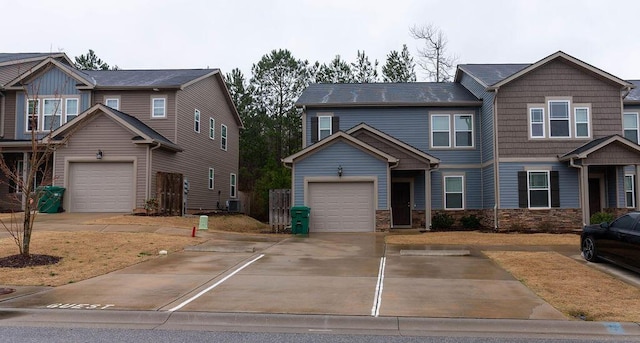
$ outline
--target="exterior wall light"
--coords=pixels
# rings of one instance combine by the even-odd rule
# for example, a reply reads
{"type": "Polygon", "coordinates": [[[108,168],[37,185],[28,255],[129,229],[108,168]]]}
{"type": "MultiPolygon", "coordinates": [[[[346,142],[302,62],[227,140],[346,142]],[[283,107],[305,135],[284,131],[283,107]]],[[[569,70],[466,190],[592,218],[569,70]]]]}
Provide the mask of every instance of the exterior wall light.
{"type": "Polygon", "coordinates": [[[98,150],[98,152],[96,154],[96,159],[101,160],[103,158],[103,154],[102,150],[98,150]]]}
{"type": "Polygon", "coordinates": [[[343,167],[340,165],[339,164],[337,172],[339,177],[341,177],[343,173],[343,167]]]}

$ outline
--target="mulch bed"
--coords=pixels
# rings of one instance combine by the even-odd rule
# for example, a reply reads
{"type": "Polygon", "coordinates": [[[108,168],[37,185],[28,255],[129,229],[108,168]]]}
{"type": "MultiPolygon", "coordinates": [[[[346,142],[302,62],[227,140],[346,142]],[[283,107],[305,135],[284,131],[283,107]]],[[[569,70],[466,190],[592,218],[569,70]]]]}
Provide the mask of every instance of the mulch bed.
{"type": "Polygon", "coordinates": [[[11,268],[22,268],[36,266],[50,265],[58,263],[62,258],[56,256],[46,255],[32,254],[28,256],[18,254],[0,258],[0,267],[11,268]]]}

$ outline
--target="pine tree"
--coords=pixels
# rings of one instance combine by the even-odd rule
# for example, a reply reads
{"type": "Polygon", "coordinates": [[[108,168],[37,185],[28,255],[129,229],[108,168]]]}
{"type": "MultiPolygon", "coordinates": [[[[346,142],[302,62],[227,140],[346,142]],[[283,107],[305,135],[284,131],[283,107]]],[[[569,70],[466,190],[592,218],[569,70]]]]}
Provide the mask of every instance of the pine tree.
{"type": "Polygon", "coordinates": [[[357,59],[356,63],[352,63],[352,69],[355,81],[359,83],[370,83],[377,82],[378,76],[377,68],[378,66],[378,62],[376,59],[373,64],[371,63],[366,55],[364,49],[361,53],[358,49],[357,55],[357,59]]]}
{"type": "Polygon", "coordinates": [[[401,54],[394,50],[388,54],[386,64],[382,67],[383,81],[386,82],[416,82],[415,65],[406,45],[404,45],[401,54]]]}

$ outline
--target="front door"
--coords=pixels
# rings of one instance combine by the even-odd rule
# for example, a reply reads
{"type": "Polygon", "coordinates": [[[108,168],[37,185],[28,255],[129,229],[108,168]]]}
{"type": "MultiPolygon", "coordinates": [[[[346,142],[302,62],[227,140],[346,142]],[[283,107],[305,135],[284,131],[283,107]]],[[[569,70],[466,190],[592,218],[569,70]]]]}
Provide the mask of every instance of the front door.
{"type": "Polygon", "coordinates": [[[588,183],[589,204],[590,216],[597,212],[601,212],[601,199],[600,178],[589,178],[588,183]]]}
{"type": "Polygon", "coordinates": [[[411,226],[411,195],[410,197],[411,186],[411,182],[392,182],[391,193],[392,191],[391,201],[393,224],[394,227],[401,226],[411,226]]]}

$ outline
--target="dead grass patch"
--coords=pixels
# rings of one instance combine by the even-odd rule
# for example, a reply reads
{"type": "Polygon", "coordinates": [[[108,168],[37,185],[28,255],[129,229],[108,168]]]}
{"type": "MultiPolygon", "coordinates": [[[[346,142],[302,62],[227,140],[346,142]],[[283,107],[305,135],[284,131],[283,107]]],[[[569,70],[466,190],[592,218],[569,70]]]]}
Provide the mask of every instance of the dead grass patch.
{"type": "MultiPolygon", "coordinates": [[[[78,281],[105,274],[153,258],[157,258],[160,250],[171,252],[182,250],[186,245],[195,245],[200,243],[205,239],[149,233],[129,233],[125,232],[111,233],[87,232],[60,232],[34,231],[31,246],[31,254],[44,254],[62,257],[61,261],[54,265],[31,267],[18,269],[10,268],[0,268],[0,284],[11,285],[57,286],[78,281]]],[[[0,239],[0,256],[9,256],[17,253],[17,247],[11,238],[0,239]]]]}
{"type": "MultiPolygon", "coordinates": [[[[191,228],[199,226],[199,216],[194,216],[180,217],[174,216],[170,217],[152,216],[120,215],[92,220],[82,223],[86,224],[130,225],[157,226],[167,226],[179,228],[191,228]]],[[[216,215],[208,217],[208,226],[209,230],[240,232],[245,233],[263,233],[271,229],[269,226],[246,215],[216,215]]]]}
{"type": "Polygon", "coordinates": [[[585,320],[640,322],[640,289],[607,274],[580,263],[570,258],[554,252],[524,252],[502,251],[489,251],[483,252],[546,301],[562,312],[571,317],[583,316],[585,320]]]}
{"type": "Polygon", "coordinates": [[[429,232],[421,234],[405,235],[390,235],[385,238],[387,244],[413,244],[417,245],[432,244],[467,245],[523,245],[527,246],[538,245],[568,245],[579,246],[579,236],[575,234],[547,234],[543,233],[529,234],[509,233],[511,234],[499,233],[487,233],[472,231],[470,232],[429,232]]]}

